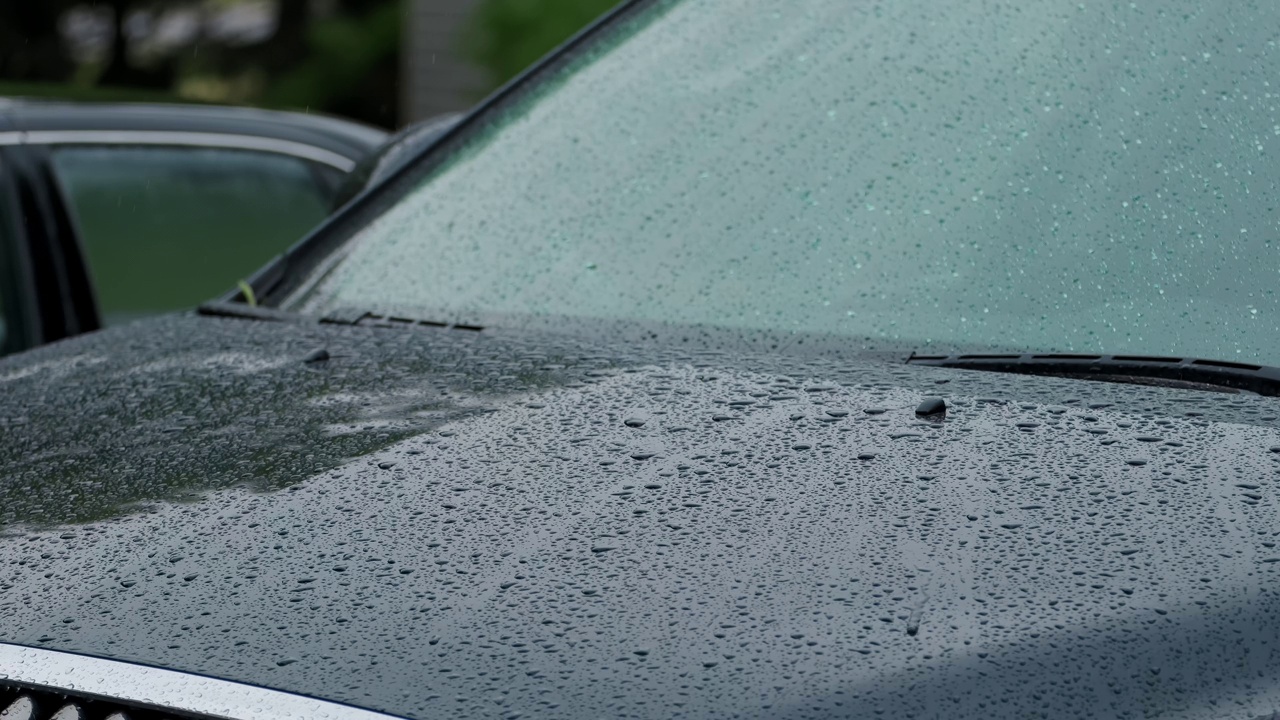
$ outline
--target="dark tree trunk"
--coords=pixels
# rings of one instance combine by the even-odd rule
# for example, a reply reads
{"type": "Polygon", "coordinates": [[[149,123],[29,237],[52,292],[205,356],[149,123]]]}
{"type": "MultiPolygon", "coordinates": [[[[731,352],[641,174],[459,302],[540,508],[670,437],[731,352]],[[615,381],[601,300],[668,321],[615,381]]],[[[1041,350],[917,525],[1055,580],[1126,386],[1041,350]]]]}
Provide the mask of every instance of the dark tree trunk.
{"type": "Polygon", "coordinates": [[[105,5],[111,9],[113,16],[113,32],[110,49],[104,68],[98,79],[98,85],[167,89],[172,86],[174,77],[172,62],[163,62],[153,68],[142,68],[136,67],[130,63],[128,42],[125,32],[125,25],[129,11],[136,4],[128,0],[99,0],[100,4],[105,5]]]}
{"type": "Polygon", "coordinates": [[[262,69],[269,77],[273,77],[302,61],[308,55],[307,32],[312,19],[309,0],[279,0],[278,21],[275,33],[262,43],[246,48],[236,50],[232,55],[233,62],[241,66],[255,66],[262,69]]]}
{"type": "Polygon", "coordinates": [[[109,7],[112,14],[112,34],[108,54],[104,61],[103,71],[99,77],[99,83],[109,85],[129,85],[129,75],[128,48],[124,29],[129,4],[128,0],[105,0],[99,4],[109,7]]]}
{"type": "Polygon", "coordinates": [[[58,27],[59,18],[70,3],[64,0],[12,1],[0,0],[0,79],[42,82],[60,82],[68,79],[75,67],[58,27]]]}
{"type": "Polygon", "coordinates": [[[271,56],[267,63],[269,71],[276,71],[292,65],[304,57],[307,52],[307,32],[311,19],[310,0],[280,0],[277,30],[273,37],[266,43],[270,48],[271,56]]]}

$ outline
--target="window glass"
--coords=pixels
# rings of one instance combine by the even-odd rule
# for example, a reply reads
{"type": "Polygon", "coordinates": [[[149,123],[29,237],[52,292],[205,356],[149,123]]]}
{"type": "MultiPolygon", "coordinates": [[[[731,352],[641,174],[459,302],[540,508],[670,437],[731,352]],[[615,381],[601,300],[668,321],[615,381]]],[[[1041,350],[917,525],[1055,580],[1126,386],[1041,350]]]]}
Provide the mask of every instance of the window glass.
{"type": "Polygon", "coordinates": [[[193,306],[226,290],[297,240],[327,214],[327,200],[307,161],[261,152],[181,147],[107,147],[69,146],[53,149],[53,161],[75,216],[106,326],[141,316],[193,306]]]}
{"type": "Polygon", "coordinates": [[[783,5],[771,0],[659,2],[488,120],[483,130],[309,277],[286,306],[315,311],[346,306],[416,312],[437,319],[481,319],[491,314],[624,318],[835,334],[936,347],[1189,355],[1280,363],[1280,216],[1274,208],[1280,185],[1280,90],[1276,86],[1280,3],[1263,0],[1063,3],[1056,0],[904,0],[882,3],[823,0],[783,5]]]}

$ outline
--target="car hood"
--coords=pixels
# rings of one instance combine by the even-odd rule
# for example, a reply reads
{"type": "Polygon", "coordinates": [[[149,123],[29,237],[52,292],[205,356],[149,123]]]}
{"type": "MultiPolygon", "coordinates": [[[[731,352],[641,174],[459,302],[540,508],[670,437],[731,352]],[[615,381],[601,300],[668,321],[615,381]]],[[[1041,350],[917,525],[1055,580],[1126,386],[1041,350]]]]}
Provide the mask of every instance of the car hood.
{"type": "Polygon", "coordinates": [[[254,683],[413,717],[925,716],[974,717],[1251,717],[1280,706],[1280,611],[1275,483],[1280,477],[1277,401],[1260,397],[902,366],[852,355],[823,357],[442,330],[351,327],[179,316],[87,336],[0,362],[4,442],[0,443],[0,641],[113,657],[254,683]],[[949,404],[941,421],[916,417],[919,401],[937,394],[949,404]]]}

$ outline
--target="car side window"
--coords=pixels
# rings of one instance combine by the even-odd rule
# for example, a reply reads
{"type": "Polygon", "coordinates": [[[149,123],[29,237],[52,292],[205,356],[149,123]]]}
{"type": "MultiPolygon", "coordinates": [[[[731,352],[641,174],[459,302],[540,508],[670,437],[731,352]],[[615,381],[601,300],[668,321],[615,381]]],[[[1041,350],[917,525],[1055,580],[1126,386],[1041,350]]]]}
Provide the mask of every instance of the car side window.
{"type": "Polygon", "coordinates": [[[328,214],[329,191],[308,161],[272,153],[229,149],[157,146],[60,146],[51,149],[52,162],[71,207],[96,290],[104,326],[109,326],[147,315],[191,307],[225,291],[292,244],[328,214]]]}

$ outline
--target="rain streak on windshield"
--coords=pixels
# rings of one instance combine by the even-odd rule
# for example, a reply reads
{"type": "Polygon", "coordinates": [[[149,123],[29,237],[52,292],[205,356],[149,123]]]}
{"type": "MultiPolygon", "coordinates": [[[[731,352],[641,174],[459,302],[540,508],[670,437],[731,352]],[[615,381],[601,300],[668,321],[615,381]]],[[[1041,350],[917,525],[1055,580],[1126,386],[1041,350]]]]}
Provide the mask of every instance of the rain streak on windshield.
{"type": "Polygon", "coordinates": [[[338,258],[285,304],[310,312],[345,307],[412,309],[461,321],[493,314],[634,319],[828,333],[947,347],[1176,354],[1280,364],[1276,201],[1280,118],[1275,80],[1280,5],[1273,2],[971,2],[931,0],[886,3],[821,0],[787,8],[758,0],[656,3],[493,117],[462,150],[357,235],[338,258]]]}

